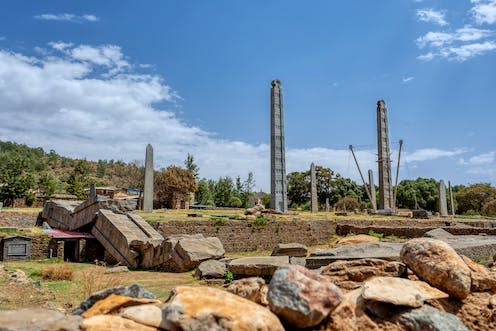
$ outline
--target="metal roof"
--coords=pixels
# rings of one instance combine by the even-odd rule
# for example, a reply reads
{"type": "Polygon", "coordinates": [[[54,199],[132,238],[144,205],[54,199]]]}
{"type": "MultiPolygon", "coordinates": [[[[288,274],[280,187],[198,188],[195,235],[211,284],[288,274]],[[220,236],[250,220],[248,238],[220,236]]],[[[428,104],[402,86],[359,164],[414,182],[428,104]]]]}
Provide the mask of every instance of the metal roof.
{"type": "Polygon", "coordinates": [[[58,239],[94,239],[95,237],[90,233],[71,231],[62,230],[58,229],[52,229],[47,231],[53,238],[58,239]]]}

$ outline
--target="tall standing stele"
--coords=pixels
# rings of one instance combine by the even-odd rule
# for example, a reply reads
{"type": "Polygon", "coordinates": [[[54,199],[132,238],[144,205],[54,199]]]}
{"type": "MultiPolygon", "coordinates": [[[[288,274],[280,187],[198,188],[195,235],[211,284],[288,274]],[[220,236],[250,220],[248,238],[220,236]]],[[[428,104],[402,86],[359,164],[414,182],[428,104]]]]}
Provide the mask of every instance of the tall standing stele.
{"type": "Polygon", "coordinates": [[[378,150],[378,176],[380,197],[379,198],[379,209],[393,209],[393,198],[391,180],[391,166],[390,149],[388,131],[388,124],[387,109],[384,100],[379,100],[377,103],[377,128],[378,150]]]}
{"type": "Polygon", "coordinates": [[[313,213],[317,213],[318,211],[318,200],[317,187],[316,168],[314,163],[312,163],[310,168],[311,186],[311,212],[313,213]]]}
{"type": "Polygon", "coordinates": [[[144,191],[143,206],[143,211],[148,212],[152,212],[153,210],[154,182],[154,178],[153,155],[153,148],[149,143],[146,148],[145,165],[144,191]]]}
{"type": "Polygon", "coordinates": [[[271,102],[270,106],[271,110],[271,209],[282,212],[287,212],[287,192],[286,179],[285,156],[285,141],[284,124],[283,101],[281,86],[281,82],[278,80],[273,80],[271,83],[271,102]]]}

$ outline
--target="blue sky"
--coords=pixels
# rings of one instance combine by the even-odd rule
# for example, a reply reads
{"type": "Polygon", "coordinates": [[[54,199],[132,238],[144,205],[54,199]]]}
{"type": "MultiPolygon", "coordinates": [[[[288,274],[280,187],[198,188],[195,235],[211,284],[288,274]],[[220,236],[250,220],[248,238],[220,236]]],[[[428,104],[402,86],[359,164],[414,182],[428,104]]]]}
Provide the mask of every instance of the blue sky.
{"type": "Polygon", "coordinates": [[[399,138],[406,142],[400,178],[433,177],[456,183],[496,182],[496,134],[493,128],[496,118],[496,0],[424,1],[404,0],[372,1],[305,1],[5,1],[0,5],[0,138],[55,150],[64,155],[94,159],[143,159],[146,142],[154,144],[157,167],[182,163],[188,151],[194,155],[200,167],[200,175],[211,178],[227,175],[245,177],[249,170],[254,172],[258,188],[269,189],[269,82],[276,77],[282,81],[285,99],[287,171],[304,170],[314,161],[357,180],[358,176],[347,149],[349,143],[357,146],[359,160],[364,168],[376,168],[375,106],[378,99],[385,99],[389,110],[390,132],[394,160],[399,138]]]}

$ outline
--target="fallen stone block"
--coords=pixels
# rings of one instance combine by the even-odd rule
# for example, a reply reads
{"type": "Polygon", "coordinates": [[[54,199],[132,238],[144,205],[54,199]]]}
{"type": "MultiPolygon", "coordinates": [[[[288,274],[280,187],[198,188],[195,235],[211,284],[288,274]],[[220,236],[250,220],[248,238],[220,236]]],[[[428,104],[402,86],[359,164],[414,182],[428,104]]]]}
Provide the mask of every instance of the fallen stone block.
{"type": "Polygon", "coordinates": [[[304,245],[299,243],[289,243],[285,244],[279,243],[274,249],[272,252],[271,256],[280,256],[301,257],[306,257],[308,252],[308,248],[304,245]]]}
{"type": "Polygon", "coordinates": [[[256,276],[263,277],[272,276],[277,269],[279,267],[289,263],[289,256],[262,256],[260,257],[246,257],[235,259],[229,262],[228,266],[228,270],[232,272],[236,276],[243,277],[247,277],[256,276]]]}

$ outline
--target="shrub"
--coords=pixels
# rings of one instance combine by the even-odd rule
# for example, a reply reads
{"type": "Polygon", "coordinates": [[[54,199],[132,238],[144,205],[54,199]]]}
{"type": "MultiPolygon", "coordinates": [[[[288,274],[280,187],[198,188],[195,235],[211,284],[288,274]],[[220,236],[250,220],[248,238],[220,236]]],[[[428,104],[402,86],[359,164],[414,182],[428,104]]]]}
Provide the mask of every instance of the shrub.
{"type": "Polygon", "coordinates": [[[225,274],[225,280],[227,283],[231,283],[234,279],[234,276],[232,272],[228,270],[227,270],[225,274]]]}
{"type": "Polygon", "coordinates": [[[41,275],[44,280],[72,280],[74,276],[73,270],[67,265],[53,265],[43,270],[41,275]]]}
{"type": "Polygon", "coordinates": [[[351,196],[345,196],[336,202],[334,206],[335,206],[336,210],[341,211],[352,211],[360,208],[360,204],[356,198],[351,196]]]}
{"type": "Polygon", "coordinates": [[[481,211],[482,215],[486,216],[490,216],[492,217],[496,216],[496,199],[493,199],[484,204],[481,211]]]}
{"type": "Polygon", "coordinates": [[[368,234],[370,236],[376,237],[377,238],[381,240],[382,238],[383,240],[384,235],[383,233],[372,231],[374,230],[370,230],[368,234]]]}

